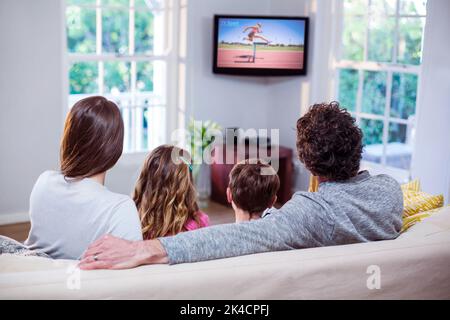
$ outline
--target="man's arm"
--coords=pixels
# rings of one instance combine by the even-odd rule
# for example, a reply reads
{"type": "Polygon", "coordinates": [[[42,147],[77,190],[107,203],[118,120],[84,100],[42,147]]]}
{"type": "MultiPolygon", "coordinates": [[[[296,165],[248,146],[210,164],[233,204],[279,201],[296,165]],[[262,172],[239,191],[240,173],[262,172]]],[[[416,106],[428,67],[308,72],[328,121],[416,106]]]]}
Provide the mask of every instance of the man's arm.
{"type": "Polygon", "coordinates": [[[268,218],[234,224],[219,225],[201,229],[191,232],[181,233],[175,236],[162,238],[158,238],[167,253],[170,264],[201,261],[231,257],[264,252],[294,249],[294,243],[293,239],[294,232],[290,224],[286,223],[285,219],[276,219],[285,217],[275,217],[278,213],[274,213],[272,219],[268,218]]]}
{"type": "Polygon", "coordinates": [[[88,248],[80,264],[81,269],[96,269],[100,268],[115,269],[130,268],[145,264],[168,263],[172,264],[201,261],[265,252],[312,247],[326,245],[328,237],[334,225],[320,217],[319,208],[305,197],[300,195],[295,196],[279,210],[273,210],[272,214],[266,218],[258,220],[236,224],[219,225],[181,233],[172,237],[160,238],[155,240],[132,242],[108,236],[97,241],[88,248]]]}
{"type": "MultiPolygon", "coordinates": [[[[160,238],[156,240],[140,241],[129,241],[109,235],[103,237],[92,244],[85,253],[79,265],[81,269],[87,270],[94,269],[124,269],[146,264],[168,263],[172,264],[201,261],[272,251],[293,249],[294,245],[291,239],[293,235],[291,225],[283,219],[272,219],[267,218],[236,224],[219,225],[181,233],[175,236],[160,238]]],[[[285,218],[276,213],[271,217],[285,218]]]]}
{"type": "MultiPolygon", "coordinates": [[[[85,253],[79,265],[81,269],[124,269],[146,264],[168,263],[173,264],[209,260],[263,252],[292,249],[293,245],[291,240],[292,234],[291,226],[282,219],[271,219],[267,218],[236,224],[219,225],[181,233],[175,236],[160,238],[156,240],[140,241],[129,241],[108,235],[94,242],[85,253]]],[[[274,213],[273,218],[281,213],[274,213]]]]}
{"type": "Polygon", "coordinates": [[[265,218],[237,224],[218,225],[189,232],[181,233],[175,236],[159,239],[167,254],[169,263],[172,264],[210,260],[266,252],[315,247],[330,244],[330,236],[334,227],[334,221],[324,214],[320,205],[305,193],[298,193],[280,209],[271,209],[271,214],[265,218]]]}

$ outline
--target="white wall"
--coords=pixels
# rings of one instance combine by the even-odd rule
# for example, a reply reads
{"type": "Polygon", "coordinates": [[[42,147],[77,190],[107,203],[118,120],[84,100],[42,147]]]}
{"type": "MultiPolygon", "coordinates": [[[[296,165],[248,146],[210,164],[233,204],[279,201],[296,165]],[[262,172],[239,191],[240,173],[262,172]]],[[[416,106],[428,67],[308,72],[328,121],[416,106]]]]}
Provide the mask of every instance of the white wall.
{"type": "MultiPolygon", "coordinates": [[[[213,14],[238,14],[265,15],[269,14],[292,15],[311,15],[310,0],[229,0],[225,1],[197,0],[189,0],[188,27],[188,46],[187,61],[188,67],[187,90],[187,105],[195,117],[199,119],[209,119],[218,121],[225,127],[230,126],[262,128],[281,128],[281,142],[292,147],[295,143],[295,134],[291,133],[295,125],[295,121],[300,115],[302,102],[308,104],[308,94],[303,92],[302,85],[310,82],[311,76],[303,77],[276,77],[268,78],[220,75],[212,74],[213,14]]],[[[312,60],[310,59],[309,68],[311,73],[312,60]]],[[[309,86],[304,86],[306,92],[309,86]]]]}
{"type": "MultiPolygon", "coordinates": [[[[224,127],[230,127],[276,129],[280,129],[280,143],[291,148],[295,148],[295,129],[296,121],[301,114],[302,106],[306,109],[309,104],[309,84],[312,76],[302,77],[277,77],[267,78],[221,75],[212,74],[213,14],[244,14],[259,15],[275,14],[296,16],[311,15],[311,0],[232,0],[222,1],[200,0],[189,0],[188,18],[187,85],[187,107],[196,119],[205,120],[210,119],[218,122],[224,127]]],[[[300,165],[297,169],[301,178],[297,187],[305,189],[310,175],[300,165]]],[[[308,71],[311,75],[313,62],[310,58],[308,71]]],[[[309,43],[315,43],[312,36],[309,43]]],[[[311,21],[312,27],[315,21],[311,21]]]]}
{"type": "Polygon", "coordinates": [[[241,77],[212,74],[213,32],[213,14],[268,14],[270,6],[270,0],[228,0],[224,1],[198,0],[188,0],[188,6],[187,68],[187,109],[191,111],[193,116],[199,120],[213,120],[218,122],[224,127],[261,128],[267,128],[268,111],[270,106],[269,99],[271,93],[267,79],[256,77],[241,77]]]}
{"type": "Polygon", "coordinates": [[[415,148],[412,165],[413,177],[420,178],[423,190],[435,194],[443,193],[448,204],[450,199],[450,53],[450,43],[449,39],[450,23],[450,1],[444,0],[427,0],[427,20],[425,29],[422,73],[419,86],[418,110],[418,118],[415,148]]]}
{"type": "Polygon", "coordinates": [[[0,169],[0,213],[27,212],[30,191],[38,175],[46,169],[57,168],[58,164],[59,139],[62,126],[63,89],[61,80],[62,72],[62,26],[60,2],[56,0],[27,1],[21,0],[1,0],[0,5],[0,41],[2,45],[0,53],[0,148],[1,152],[0,169]]]}

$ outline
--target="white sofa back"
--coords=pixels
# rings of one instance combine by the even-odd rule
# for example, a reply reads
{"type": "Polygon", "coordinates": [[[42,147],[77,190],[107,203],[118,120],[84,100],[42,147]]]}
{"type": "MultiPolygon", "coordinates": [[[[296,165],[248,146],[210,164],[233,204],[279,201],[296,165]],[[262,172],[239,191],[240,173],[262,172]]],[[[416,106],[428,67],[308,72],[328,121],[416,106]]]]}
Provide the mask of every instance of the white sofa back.
{"type": "Polygon", "coordinates": [[[259,254],[204,262],[171,266],[165,265],[142,266],[134,269],[114,271],[107,270],[89,271],[78,271],[74,261],[4,255],[0,256],[0,299],[430,299],[450,299],[450,206],[440,212],[416,225],[396,240],[259,254]]]}

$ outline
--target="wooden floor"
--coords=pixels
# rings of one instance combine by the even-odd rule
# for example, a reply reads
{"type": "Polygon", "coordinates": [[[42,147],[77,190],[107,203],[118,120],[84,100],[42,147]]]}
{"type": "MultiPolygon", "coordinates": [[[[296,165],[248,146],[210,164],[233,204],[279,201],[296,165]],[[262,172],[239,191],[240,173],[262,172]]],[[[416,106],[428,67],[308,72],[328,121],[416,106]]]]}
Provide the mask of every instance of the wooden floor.
{"type": "MultiPolygon", "coordinates": [[[[224,206],[220,204],[213,202],[209,202],[207,207],[200,209],[209,215],[211,225],[229,223],[234,222],[234,214],[232,208],[224,206]]],[[[21,223],[6,225],[0,225],[0,234],[14,239],[18,241],[24,241],[27,237],[29,232],[30,226],[30,222],[21,223]]]]}
{"type": "Polygon", "coordinates": [[[20,223],[5,225],[0,225],[0,235],[3,235],[14,239],[18,241],[22,241],[26,240],[30,227],[30,223],[28,222],[23,222],[25,223],[20,223]]]}
{"type": "Polygon", "coordinates": [[[202,208],[201,210],[208,214],[208,215],[210,219],[210,223],[213,225],[229,223],[231,223],[235,221],[235,217],[233,209],[230,207],[225,206],[221,204],[212,201],[211,200],[206,208],[202,208]]]}

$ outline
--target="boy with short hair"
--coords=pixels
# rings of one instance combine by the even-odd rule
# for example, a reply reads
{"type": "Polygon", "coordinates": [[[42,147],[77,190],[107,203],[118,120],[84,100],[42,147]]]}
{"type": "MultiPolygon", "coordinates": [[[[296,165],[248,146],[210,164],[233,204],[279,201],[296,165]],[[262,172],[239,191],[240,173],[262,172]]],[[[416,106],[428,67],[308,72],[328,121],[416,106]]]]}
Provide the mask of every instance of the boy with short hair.
{"type": "Polygon", "coordinates": [[[259,159],[245,160],[236,164],[230,173],[229,178],[230,181],[227,190],[227,198],[229,203],[231,203],[234,210],[237,223],[247,221],[258,219],[265,217],[269,208],[273,206],[277,199],[276,195],[280,186],[279,178],[275,170],[269,165],[260,161],[259,159]],[[269,170],[274,174],[260,174],[263,168],[265,168],[265,173],[269,170]]]}

